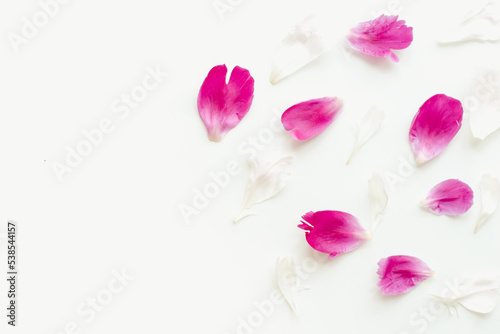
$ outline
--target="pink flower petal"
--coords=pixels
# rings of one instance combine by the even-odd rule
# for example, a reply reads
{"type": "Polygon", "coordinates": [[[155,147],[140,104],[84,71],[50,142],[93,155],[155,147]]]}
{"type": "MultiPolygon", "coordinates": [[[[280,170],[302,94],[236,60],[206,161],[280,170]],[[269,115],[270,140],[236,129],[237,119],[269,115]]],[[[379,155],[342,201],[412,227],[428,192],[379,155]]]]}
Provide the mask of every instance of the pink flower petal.
{"type": "Polygon", "coordinates": [[[407,48],[413,40],[412,27],[406,26],[404,20],[398,20],[398,16],[390,16],[383,15],[371,21],[363,22],[351,30],[347,38],[352,48],[368,55],[379,57],[387,57],[391,59],[395,62],[399,61],[398,57],[391,50],[398,50],[407,48]]]}
{"type": "Polygon", "coordinates": [[[287,109],[282,115],[281,120],[285,130],[290,131],[290,135],[297,140],[304,140],[309,139],[323,132],[335,119],[343,107],[341,100],[335,97],[325,97],[323,98],[315,99],[299,103],[287,109]]]}
{"type": "Polygon", "coordinates": [[[385,295],[396,295],[405,293],[412,289],[426,279],[434,274],[430,268],[421,260],[415,257],[409,256],[399,255],[397,256],[389,256],[391,257],[381,259],[378,263],[379,268],[377,272],[380,279],[378,286],[381,287],[381,292],[385,295]]]}
{"type": "Polygon", "coordinates": [[[456,179],[449,179],[438,184],[432,188],[424,201],[421,202],[423,206],[436,215],[445,215],[454,216],[467,212],[473,204],[473,190],[466,184],[456,179]]]}
{"type": "Polygon", "coordinates": [[[442,94],[438,94],[431,97],[422,105],[412,121],[409,136],[410,145],[416,160],[418,164],[424,163],[432,159],[442,153],[454,137],[461,127],[463,113],[463,109],[460,101],[442,94]]]}
{"type": "Polygon", "coordinates": [[[297,226],[305,231],[306,239],[310,246],[314,249],[321,252],[330,254],[330,258],[354,250],[370,239],[370,235],[363,229],[359,223],[357,218],[347,213],[339,211],[331,211],[327,211],[309,212],[302,216],[302,224],[297,226]]]}
{"type": "Polygon", "coordinates": [[[254,89],[254,80],[250,74],[249,71],[238,66],[233,69],[228,83],[226,84],[227,69],[225,65],[219,65],[212,68],[201,86],[198,97],[198,110],[201,118],[207,128],[209,139],[217,142],[221,140],[228,131],[235,127],[248,112],[252,104],[254,89]]]}

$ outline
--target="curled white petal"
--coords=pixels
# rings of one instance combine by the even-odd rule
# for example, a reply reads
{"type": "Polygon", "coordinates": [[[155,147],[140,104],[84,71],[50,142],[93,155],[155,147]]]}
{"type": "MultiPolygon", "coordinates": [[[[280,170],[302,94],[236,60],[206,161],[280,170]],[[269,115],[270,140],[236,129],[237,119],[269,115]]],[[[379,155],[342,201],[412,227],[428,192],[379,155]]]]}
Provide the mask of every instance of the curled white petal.
{"type": "Polygon", "coordinates": [[[500,201],[500,183],[497,178],[487,174],[483,175],[479,185],[481,193],[481,213],[476,225],[474,232],[476,232],[489,218],[497,209],[498,205],[500,201]]]}
{"type": "Polygon", "coordinates": [[[357,130],[358,128],[357,140],[354,148],[351,154],[346,163],[348,165],[353,156],[359,149],[362,145],[366,143],[380,128],[384,120],[385,116],[384,112],[376,107],[372,107],[364,116],[362,120],[358,125],[357,130]]]}
{"type": "Polygon", "coordinates": [[[297,294],[301,289],[300,285],[300,281],[297,275],[297,271],[295,263],[292,256],[288,256],[283,258],[278,258],[276,262],[276,267],[275,267],[278,286],[283,295],[285,299],[292,309],[296,315],[298,315],[297,302],[297,294]]]}
{"type": "Polygon", "coordinates": [[[472,94],[469,98],[472,103],[468,103],[469,119],[472,134],[476,138],[482,140],[500,128],[500,72],[492,70],[490,70],[479,77],[478,81],[473,90],[472,94]]]}
{"type": "Polygon", "coordinates": [[[310,16],[294,26],[288,34],[282,41],[273,59],[270,81],[274,84],[295,72],[324,53],[329,49],[329,45],[328,38],[325,37],[327,30],[320,22],[317,16],[310,16]]]}
{"type": "Polygon", "coordinates": [[[492,42],[500,40],[500,6],[497,2],[487,1],[481,3],[475,8],[465,15],[463,19],[459,21],[457,25],[442,35],[438,40],[439,43],[446,44],[458,43],[476,40],[479,41],[492,42]]]}
{"type": "Polygon", "coordinates": [[[248,210],[254,205],[262,202],[274,196],[284,188],[288,183],[291,177],[291,172],[287,169],[293,161],[293,157],[289,156],[286,156],[274,162],[269,162],[261,160],[255,157],[251,157],[248,161],[250,169],[250,173],[248,178],[244,200],[241,211],[234,217],[234,222],[237,222],[247,216],[253,214],[248,210]]]}
{"type": "Polygon", "coordinates": [[[370,201],[370,228],[369,228],[371,235],[375,231],[380,224],[382,219],[382,216],[387,206],[388,202],[388,198],[384,183],[382,178],[380,174],[374,172],[368,182],[368,186],[370,201]]]}
{"type": "Polygon", "coordinates": [[[449,284],[448,288],[444,291],[438,294],[434,294],[432,295],[438,298],[451,309],[456,309],[460,305],[471,311],[484,314],[492,312],[498,303],[500,294],[499,292],[500,284],[500,273],[496,272],[484,272],[471,276],[462,278],[453,284],[449,284]]]}

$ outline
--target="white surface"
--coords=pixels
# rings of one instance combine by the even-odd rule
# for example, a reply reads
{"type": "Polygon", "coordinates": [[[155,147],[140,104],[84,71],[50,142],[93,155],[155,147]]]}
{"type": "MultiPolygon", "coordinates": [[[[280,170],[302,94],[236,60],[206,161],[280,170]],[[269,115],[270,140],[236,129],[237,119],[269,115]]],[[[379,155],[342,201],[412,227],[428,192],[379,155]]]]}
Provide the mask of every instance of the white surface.
{"type": "MultiPolygon", "coordinates": [[[[314,253],[297,226],[301,215],[310,210],[342,210],[353,214],[369,227],[369,206],[366,182],[373,171],[397,174],[401,158],[409,159],[408,129],[419,106],[432,95],[442,92],[465,102],[483,69],[498,68],[499,44],[477,43],[439,47],[434,35],[458,14],[473,6],[475,1],[401,0],[398,12],[414,29],[414,42],[409,49],[399,52],[400,63],[349,54],[339,43],[351,25],[373,18],[373,13],[389,9],[389,1],[286,1],[242,0],[222,21],[212,7],[212,0],[184,1],[74,0],[61,7],[59,13],[16,55],[5,36],[0,47],[0,83],[3,94],[0,100],[0,220],[3,233],[8,218],[19,222],[20,271],[19,328],[7,328],[2,314],[1,333],[59,333],[74,320],[83,333],[237,333],[237,317],[248,318],[256,309],[253,302],[268,299],[276,287],[274,266],[277,256],[292,255],[299,266],[314,253]],[[261,152],[263,157],[294,156],[293,178],[286,189],[275,198],[252,208],[258,214],[233,225],[232,218],[243,201],[247,170],[245,153],[250,136],[259,135],[279,113],[298,101],[331,95],[343,98],[345,110],[326,132],[308,142],[296,143],[281,129],[261,152]],[[246,118],[219,143],[209,142],[196,108],[197,91],[210,68],[221,63],[248,68],[256,81],[254,103],[246,118]],[[273,51],[292,25],[315,11],[328,19],[340,46],[273,87],[268,81],[273,51]],[[105,118],[112,119],[116,128],[60,183],[52,170],[52,163],[65,160],[66,144],[74,148],[83,138],[82,130],[94,128],[105,118]],[[233,160],[241,165],[241,172],[188,224],[180,217],[179,204],[191,204],[194,188],[201,189],[211,181],[209,173],[222,170],[233,160]],[[114,101],[143,81],[146,67],[158,65],[171,75],[123,120],[111,111],[114,101]],[[76,309],[106,288],[113,276],[112,271],[124,269],[136,278],[89,322],[76,309]],[[348,167],[344,164],[355,143],[354,124],[374,105],[385,111],[386,119],[379,133],[359,150],[348,167]]],[[[438,217],[420,209],[418,203],[432,186],[447,178],[460,178],[478,192],[478,183],[484,171],[500,177],[499,133],[493,134],[483,142],[473,141],[467,120],[444,154],[405,177],[391,192],[386,215],[373,240],[356,251],[322,263],[303,283],[313,289],[299,294],[300,319],[285,305],[279,305],[254,333],[495,333],[500,329],[500,309],[484,317],[460,309],[460,318],[443,313],[425,318],[417,313],[433,303],[428,293],[461,275],[488,269],[500,269],[500,213],[495,214],[476,234],[471,233],[479,214],[479,198],[469,212],[458,218],[438,217]],[[377,260],[395,254],[408,254],[421,258],[438,274],[404,296],[384,297],[377,290],[377,260]]],[[[37,1],[19,0],[0,3],[0,31],[20,33],[23,16],[30,17],[40,9],[37,1]]],[[[6,281],[0,280],[1,304],[5,302],[6,281]]],[[[4,240],[0,260],[5,261],[4,240]]]]}

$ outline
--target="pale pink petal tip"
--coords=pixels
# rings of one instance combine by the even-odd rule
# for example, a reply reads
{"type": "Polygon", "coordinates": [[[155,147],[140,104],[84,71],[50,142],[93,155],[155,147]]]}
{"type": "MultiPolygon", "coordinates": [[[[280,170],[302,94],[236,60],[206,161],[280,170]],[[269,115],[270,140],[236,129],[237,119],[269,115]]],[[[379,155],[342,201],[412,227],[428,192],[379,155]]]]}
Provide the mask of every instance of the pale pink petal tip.
{"type": "Polygon", "coordinates": [[[409,47],[413,39],[413,28],[406,26],[404,20],[398,20],[398,16],[390,16],[383,15],[371,21],[363,22],[352,29],[347,37],[347,39],[353,49],[368,55],[379,57],[387,57],[395,62],[399,61],[398,57],[391,50],[400,50],[409,47]]]}
{"type": "Polygon", "coordinates": [[[426,279],[434,275],[434,272],[421,260],[415,257],[409,256],[399,255],[397,256],[389,256],[391,257],[381,259],[378,263],[379,268],[377,272],[380,279],[378,286],[381,287],[381,292],[385,295],[397,295],[405,293],[412,289],[426,279]]]}
{"type": "Polygon", "coordinates": [[[328,210],[326,211],[309,212],[302,216],[302,222],[298,227],[306,231],[305,233],[306,239],[310,246],[314,249],[321,252],[330,254],[330,258],[354,250],[370,239],[369,233],[361,227],[357,218],[347,213],[339,211],[332,211],[328,210]]]}
{"type": "Polygon", "coordinates": [[[335,97],[323,97],[325,98],[314,99],[299,103],[289,108],[282,114],[281,121],[286,131],[290,131],[290,135],[295,139],[300,141],[309,139],[323,132],[335,119],[341,110],[342,108],[342,101],[335,97]]]}
{"type": "Polygon", "coordinates": [[[209,138],[212,141],[218,142],[223,138],[225,134],[237,125],[250,109],[252,103],[254,90],[254,80],[248,70],[237,66],[233,69],[228,83],[226,84],[227,69],[225,65],[218,65],[211,69],[203,83],[200,89],[197,102],[199,114],[207,129],[209,138]]]}
{"type": "Polygon", "coordinates": [[[424,201],[422,201],[422,206],[437,215],[446,215],[453,216],[465,213],[470,209],[473,204],[473,190],[466,184],[456,179],[449,179],[438,184],[432,188],[424,201]]]}
{"type": "Polygon", "coordinates": [[[420,108],[412,122],[409,134],[410,145],[417,163],[420,164],[427,162],[442,153],[460,129],[462,124],[463,108],[460,101],[442,94],[431,96],[420,108]]]}

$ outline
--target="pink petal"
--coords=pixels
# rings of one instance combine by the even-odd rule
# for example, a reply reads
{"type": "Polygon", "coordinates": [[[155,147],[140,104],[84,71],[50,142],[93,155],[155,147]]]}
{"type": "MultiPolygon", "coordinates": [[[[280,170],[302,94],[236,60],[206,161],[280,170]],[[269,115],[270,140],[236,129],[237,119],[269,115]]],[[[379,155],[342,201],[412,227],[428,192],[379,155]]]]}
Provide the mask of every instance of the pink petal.
{"type": "Polygon", "coordinates": [[[228,83],[226,84],[227,69],[225,65],[219,65],[212,68],[201,86],[198,97],[198,110],[201,118],[207,128],[209,139],[217,142],[221,140],[228,131],[235,127],[248,112],[252,104],[254,89],[254,80],[250,74],[249,71],[238,66],[233,69],[228,83]]]}
{"type": "Polygon", "coordinates": [[[460,101],[442,94],[438,94],[428,99],[420,108],[418,112],[413,119],[409,135],[410,145],[416,160],[418,164],[424,163],[432,159],[443,152],[450,142],[454,137],[461,127],[463,113],[463,109],[460,101]]]}
{"type": "Polygon", "coordinates": [[[391,257],[381,259],[378,263],[379,268],[377,272],[380,279],[378,286],[381,287],[381,292],[385,295],[396,295],[405,293],[412,289],[426,279],[434,274],[430,268],[421,260],[415,257],[409,256],[399,255],[397,256],[389,256],[391,257]]]}
{"type": "Polygon", "coordinates": [[[330,258],[353,250],[359,247],[371,237],[360,225],[356,217],[344,212],[338,211],[327,211],[309,212],[302,216],[302,224],[297,226],[305,231],[306,239],[310,246],[314,249],[321,252],[330,254],[330,258]]]}
{"type": "Polygon", "coordinates": [[[287,109],[282,115],[281,120],[285,130],[290,131],[290,135],[297,140],[304,140],[312,138],[325,130],[335,119],[343,107],[341,100],[334,97],[325,97],[323,98],[315,99],[299,103],[287,109]]]}
{"type": "Polygon", "coordinates": [[[427,197],[421,204],[430,211],[437,215],[446,215],[453,216],[465,213],[469,210],[473,203],[473,191],[468,185],[456,179],[449,179],[438,184],[431,189],[427,197]]]}
{"type": "Polygon", "coordinates": [[[352,48],[368,55],[379,57],[387,57],[391,59],[395,62],[399,61],[398,57],[391,50],[398,50],[407,48],[413,40],[412,27],[406,26],[404,20],[398,20],[398,16],[390,16],[383,15],[371,21],[363,22],[351,30],[347,38],[352,48]]]}

